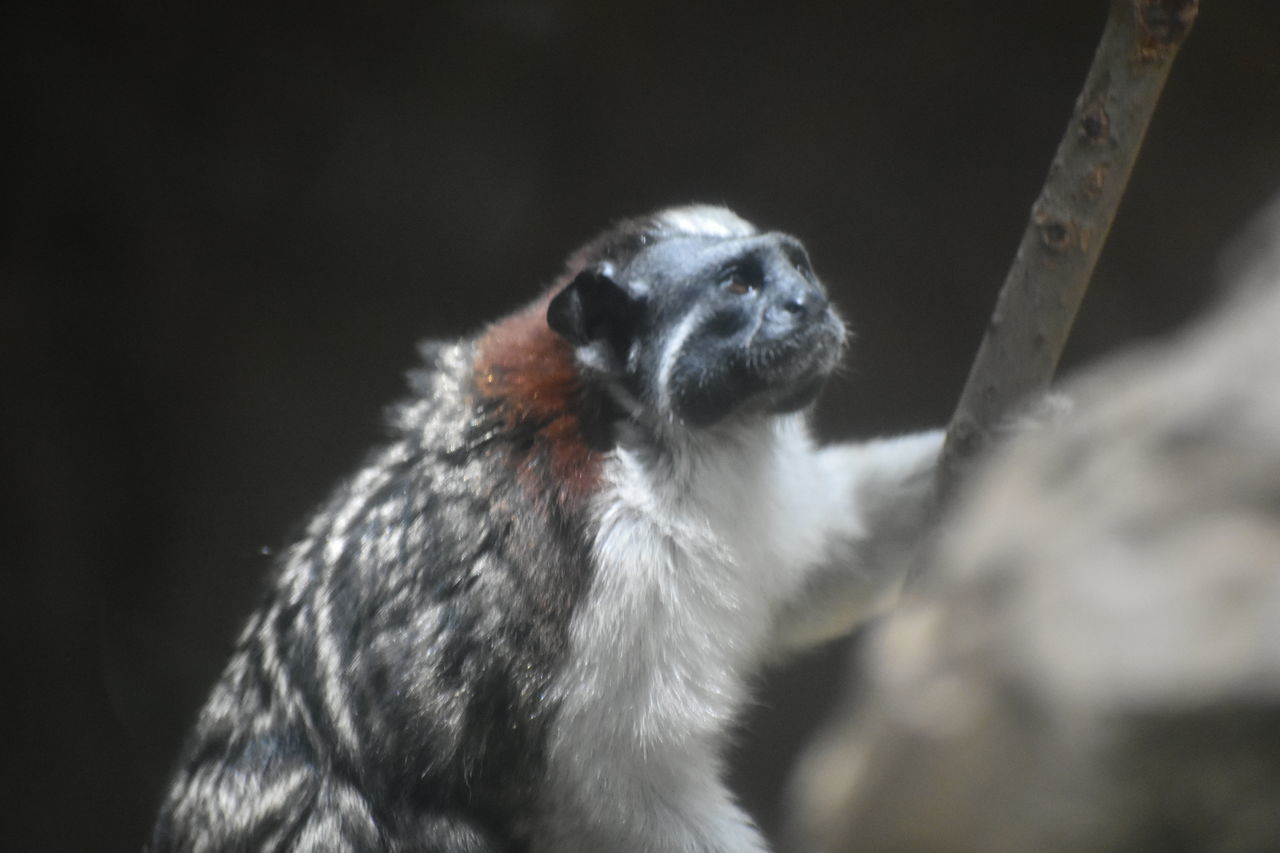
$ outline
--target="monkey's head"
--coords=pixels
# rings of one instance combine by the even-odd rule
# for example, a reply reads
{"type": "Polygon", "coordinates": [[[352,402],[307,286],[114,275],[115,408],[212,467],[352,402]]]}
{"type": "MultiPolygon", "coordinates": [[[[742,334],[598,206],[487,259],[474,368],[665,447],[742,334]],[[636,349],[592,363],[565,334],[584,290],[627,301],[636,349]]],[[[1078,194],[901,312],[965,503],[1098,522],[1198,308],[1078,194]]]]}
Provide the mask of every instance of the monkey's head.
{"type": "Polygon", "coordinates": [[[650,412],[696,427],[710,426],[733,416],[796,411],[812,401],[838,361],[846,333],[798,240],[782,233],[762,232],[724,208],[697,206],[670,209],[648,217],[624,222],[578,252],[570,262],[571,279],[550,301],[546,318],[551,328],[573,344],[580,366],[650,412]]]}

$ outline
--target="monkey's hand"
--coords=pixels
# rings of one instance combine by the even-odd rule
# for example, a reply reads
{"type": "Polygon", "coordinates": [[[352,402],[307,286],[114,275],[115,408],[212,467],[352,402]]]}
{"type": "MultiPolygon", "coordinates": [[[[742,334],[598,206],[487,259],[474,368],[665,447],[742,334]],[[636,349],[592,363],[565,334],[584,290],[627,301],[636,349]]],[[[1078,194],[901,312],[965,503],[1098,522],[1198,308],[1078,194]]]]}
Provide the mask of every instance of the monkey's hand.
{"type": "Polygon", "coordinates": [[[845,634],[892,603],[917,552],[929,534],[936,464],[944,436],[940,429],[905,436],[832,446],[815,451],[809,475],[822,493],[840,495],[814,522],[822,526],[822,559],[801,569],[797,594],[782,608],[777,625],[777,645],[781,650],[806,647],[845,634]]]}

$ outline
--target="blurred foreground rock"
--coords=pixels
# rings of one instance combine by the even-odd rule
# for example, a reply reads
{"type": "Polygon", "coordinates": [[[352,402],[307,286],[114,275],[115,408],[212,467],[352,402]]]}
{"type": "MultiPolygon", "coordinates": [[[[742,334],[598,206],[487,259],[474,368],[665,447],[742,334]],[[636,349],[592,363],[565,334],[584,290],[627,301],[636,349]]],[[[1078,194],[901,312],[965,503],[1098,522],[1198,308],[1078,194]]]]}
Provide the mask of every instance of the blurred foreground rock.
{"type": "Polygon", "coordinates": [[[1078,851],[1280,851],[1280,206],[1251,232],[1251,264],[1239,266],[1233,298],[1214,317],[1174,340],[1133,353],[1089,373],[1069,389],[1076,408],[1066,422],[1012,446],[990,465],[960,500],[929,573],[874,636],[859,693],[813,748],[797,779],[795,809],[804,851],[981,851],[991,853],[1078,851]]]}

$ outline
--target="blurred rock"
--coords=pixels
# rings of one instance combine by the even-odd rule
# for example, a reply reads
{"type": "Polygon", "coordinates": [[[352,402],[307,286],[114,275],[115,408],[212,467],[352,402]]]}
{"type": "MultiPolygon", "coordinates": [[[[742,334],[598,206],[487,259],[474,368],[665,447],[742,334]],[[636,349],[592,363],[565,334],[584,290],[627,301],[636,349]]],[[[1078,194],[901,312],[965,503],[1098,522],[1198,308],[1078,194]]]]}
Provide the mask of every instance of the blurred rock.
{"type": "Polygon", "coordinates": [[[1277,204],[1245,238],[1251,261],[1228,264],[1237,290],[1218,314],[1171,341],[1124,355],[1072,383],[1075,413],[1061,425],[1028,437],[994,459],[957,505],[930,572],[870,643],[865,682],[806,758],[795,786],[801,849],[829,851],[982,851],[988,853],[1079,851],[1280,851],[1280,209],[1277,204]]]}

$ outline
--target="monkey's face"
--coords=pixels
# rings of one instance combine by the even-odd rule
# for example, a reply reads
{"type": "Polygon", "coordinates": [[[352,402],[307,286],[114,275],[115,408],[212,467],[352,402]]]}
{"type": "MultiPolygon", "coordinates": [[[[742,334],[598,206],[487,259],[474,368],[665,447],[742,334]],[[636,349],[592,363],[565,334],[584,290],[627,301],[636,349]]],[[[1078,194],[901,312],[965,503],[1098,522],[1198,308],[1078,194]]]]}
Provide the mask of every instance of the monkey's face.
{"type": "Polygon", "coordinates": [[[553,300],[548,316],[551,326],[573,342],[591,366],[604,366],[608,376],[650,409],[693,426],[709,426],[732,416],[795,411],[811,402],[838,361],[846,332],[813,272],[803,246],[796,239],[776,232],[739,236],[674,235],[646,243],[622,268],[606,263],[580,275],[553,300]]]}

